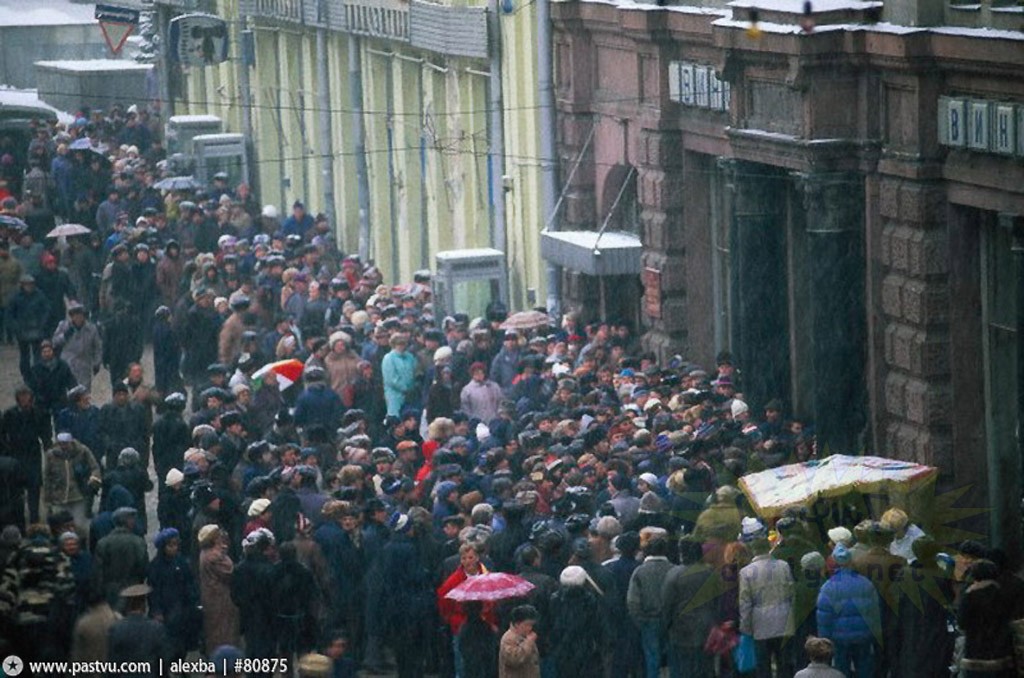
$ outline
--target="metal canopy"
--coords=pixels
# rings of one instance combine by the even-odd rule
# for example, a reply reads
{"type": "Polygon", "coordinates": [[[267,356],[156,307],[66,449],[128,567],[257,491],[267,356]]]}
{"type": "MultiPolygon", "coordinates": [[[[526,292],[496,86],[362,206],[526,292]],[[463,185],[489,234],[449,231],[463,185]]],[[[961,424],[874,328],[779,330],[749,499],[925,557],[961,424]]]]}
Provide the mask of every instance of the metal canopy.
{"type": "Polygon", "coordinates": [[[620,232],[576,231],[550,231],[541,233],[541,254],[544,259],[560,266],[591,276],[632,275],[639,275],[642,269],[641,256],[643,247],[639,238],[632,234],[620,232]]]}

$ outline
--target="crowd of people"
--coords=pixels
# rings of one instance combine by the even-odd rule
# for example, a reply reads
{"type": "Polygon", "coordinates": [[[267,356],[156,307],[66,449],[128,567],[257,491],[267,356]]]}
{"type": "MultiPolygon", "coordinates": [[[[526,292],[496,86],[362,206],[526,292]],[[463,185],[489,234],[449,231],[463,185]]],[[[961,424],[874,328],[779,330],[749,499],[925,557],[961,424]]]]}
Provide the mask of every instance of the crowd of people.
{"type": "Polygon", "coordinates": [[[925,677],[946,675],[954,662],[963,676],[1010,676],[1014,670],[1012,621],[1024,616],[1024,588],[999,551],[975,542],[940,544],[897,506],[874,518],[859,501],[790,508],[776,521],[759,520],[737,486],[744,474],[817,457],[813,431],[775,399],[753,409],[743,398],[743,375],[725,351],[708,371],[678,355],[659,363],[625,323],[582,323],[574,313],[540,327],[509,328],[507,308],[493,301],[483,317],[435,313],[429,271],[405,285],[388,285],[375,265],[339,251],[327,220],[296,202],[286,220],[220,174],[207,191],[155,191],[163,169],[159,136],[136,110],[105,114],[83,111],[68,128],[41,126],[26,156],[35,159],[19,194],[2,197],[2,213],[26,222],[0,243],[0,291],[5,335],[19,344],[22,385],[0,420],[0,655],[96,662],[211,657],[221,673],[238,674],[234,658],[249,657],[247,674],[289,673],[272,659],[298,658],[307,675],[353,676],[356,672],[473,677],[657,676],[665,665],[674,676],[925,677]],[[468,579],[493,572],[515,573],[534,586],[522,599],[455,603],[448,595],[468,579]],[[62,242],[44,238],[59,220],[85,224],[91,232],[62,242]],[[106,369],[112,390],[110,402],[92,402],[93,380],[106,369]],[[91,149],[67,155],[75,139],[89,139],[91,149]],[[152,344],[153,374],[141,362],[145,345],[152,344]]]}

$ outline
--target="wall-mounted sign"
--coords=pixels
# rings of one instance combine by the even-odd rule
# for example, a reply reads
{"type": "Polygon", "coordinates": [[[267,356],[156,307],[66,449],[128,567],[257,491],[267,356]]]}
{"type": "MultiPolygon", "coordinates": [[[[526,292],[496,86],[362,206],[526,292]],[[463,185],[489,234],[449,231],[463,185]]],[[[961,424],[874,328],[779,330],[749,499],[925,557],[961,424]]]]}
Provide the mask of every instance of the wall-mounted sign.
{"type": "Polygon", "coordinates": [[[208,14],[195,13],[179,16],[171,20],[169,34],[170,58],[184,65],[204,66],[225,62],[228,58],[228,43],[229,39],[227,25],[224,19],[208,14]]]}
{"type": "Polygon", "coordinates": [[[140,12],[136,9],[99,4],[95,8],[95,18],[98,22],[106,43],[113,54],[119,54],[129,36],[138,25],[140,20],[140,12]]]}
{"type": "Polygon", "coordinates": [[[939,143],[944,146],[969,149],[975,151],[1024,157],[1024,104],[1015,104],[957,97],[940,97],[938,104],[938,125],[939,143]]]}
{"type": "Polygon", "coordinates": [[[696,107],[719,111],[729,111],[731,88],[729,83],[721,79],[711,66],[674,61],[668,64],[669,92],[669,99],[686,106],[696,107]]]}

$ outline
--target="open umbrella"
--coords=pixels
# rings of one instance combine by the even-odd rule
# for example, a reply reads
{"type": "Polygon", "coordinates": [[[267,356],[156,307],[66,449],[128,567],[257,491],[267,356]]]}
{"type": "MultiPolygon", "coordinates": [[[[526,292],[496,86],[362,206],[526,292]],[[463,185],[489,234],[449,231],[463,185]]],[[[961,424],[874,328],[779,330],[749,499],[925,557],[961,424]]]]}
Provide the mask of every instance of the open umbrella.
{"type": "Polygon", "coordinates": [[[176,176],[162,179],[154,184],[152,187],[158,190],[173,191],[187,191],[202,188],[202,185],[191,176],[176,176]]]}
{"type": "Polygon", "coordinates": [[[93,145],[92,140],[86,137],[86,138],[75,139],[69,146],[69,150],[87,150],[104,156],[109,150],[108,146],[100,143],[93,145]]]}
{"type": "Polygon", "coordinates": [[[57,238],[62,236],[67,237],[87,234],[92,231],[88,228],[79,224],[67,223],[58,226],[45,235],[48,238],[57,238]]]}
{"type": "Polygon", "coordinates": [[[516,575],[499,572],[492,572],[473,577],[470,577],[447,593],[445,598],[461,602],[472,601],[494,601],[525,596],[536,587],[530,582],[516,575]]]}
{"type": "Polygon", "coordinates": [[[29,227],[22,219],[9,215],[0,215],[0,227],[19,230],[25,230],[29,227]]]}
{"type": "Polygon", "coordinates": [[[524,330],[533,329],[546,326],[552,322],[546,313],[539,311],[531,310],[518,312],[511,315],[500,325],[500,329],[511,330],[524,330]]]}
{"type": "Polygon", "coordinates": [[[279,390],[284,390],[301,379],[304,367],[303,363],[296,359],[290,359],[267,364],[260,369],[251,377],[255,380],[260,380],[269,372],[274,372],[277,376],[279,390]]]}

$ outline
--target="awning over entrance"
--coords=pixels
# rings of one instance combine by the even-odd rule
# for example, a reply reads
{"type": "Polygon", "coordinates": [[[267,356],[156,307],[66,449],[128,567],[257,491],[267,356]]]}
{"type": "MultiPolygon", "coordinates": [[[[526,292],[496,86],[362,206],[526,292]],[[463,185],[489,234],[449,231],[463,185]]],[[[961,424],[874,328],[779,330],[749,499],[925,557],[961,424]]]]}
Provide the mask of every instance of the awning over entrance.
{"type": "Polygon", "coordinates": [[[642,244],[638,237],[629,233],[615,232],[579,231],[546,231],[541,234],[541,255],[545,260],[563,267],[591,276],[630,275],[640,275],[642,244]]]}

